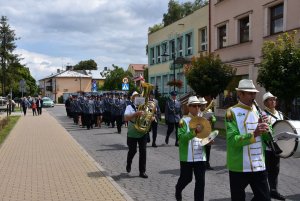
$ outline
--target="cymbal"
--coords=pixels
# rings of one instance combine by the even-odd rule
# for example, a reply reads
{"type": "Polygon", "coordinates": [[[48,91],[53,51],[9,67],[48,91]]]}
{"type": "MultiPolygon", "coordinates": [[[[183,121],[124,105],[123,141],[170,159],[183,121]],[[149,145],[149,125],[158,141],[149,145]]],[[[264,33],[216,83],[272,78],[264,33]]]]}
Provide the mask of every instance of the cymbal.
{"type": "Polygon", "coordinates": [[[209,121],[206,119],[202,117],[196,116],[197,117],[192,117],[192,118],[189,123],[190,130],[191,129],[196,129],[199,124],[202,128],[202,131],[198,133],[196,133],[196,137],[202,139],[208,137],[211,132],[212,129],[209,121]]]}
{"type": "Polygon", "coordinates": [[[219,133],[219,131],[218,130],[214,130],[214,131],[210,133],[208,137],[202,139],[201,142],[202,146],[204,146],[209,143],[216,138],[216,137],[219,133]]]}

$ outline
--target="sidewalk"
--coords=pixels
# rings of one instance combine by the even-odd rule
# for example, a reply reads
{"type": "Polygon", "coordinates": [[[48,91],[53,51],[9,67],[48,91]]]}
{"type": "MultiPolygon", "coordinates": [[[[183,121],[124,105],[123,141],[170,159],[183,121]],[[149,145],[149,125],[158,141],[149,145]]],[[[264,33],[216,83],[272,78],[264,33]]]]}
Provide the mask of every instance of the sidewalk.
{"type": "Polygon", "coordinates": [[[29,112],[26,117],[22,116],[0,148],[0,201],[56,201],[111,200],[115,201],[120,200],[133,200],[109,177],[105,176],[105,172],[87,153],[69,134],[53,117],[48,114],[44,109],[42,116],[34,116],[29,112]]]}

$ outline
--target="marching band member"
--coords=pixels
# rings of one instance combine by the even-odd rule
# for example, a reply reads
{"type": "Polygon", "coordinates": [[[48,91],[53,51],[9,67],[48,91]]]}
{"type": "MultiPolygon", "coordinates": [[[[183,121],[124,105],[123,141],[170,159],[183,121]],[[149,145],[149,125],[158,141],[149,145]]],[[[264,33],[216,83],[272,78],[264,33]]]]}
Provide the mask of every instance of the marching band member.
{"type": "MultiPolygon", "coordinates": [[[[257,91],[252,81],[253,80],[244,79],[239,82],[238,88],[236,88],[238,94],[239,100],[238,104],[228,109],[225,116],[226,137],[227,145],[227,166],[229,170],[229,174],[231,197],[232,201],[245,201],[245,189],[250,183],[254,196],[253,201],[270,201],[270,193],[268,185],[266,168],[264,158],[265,143],[263,142],[269,137],[265,134],[269,131],[269,125],[266,123],[262,123],[262,120],[259,118],[257,110],[253,104],[257,91]]],[[[265,121],[267,117],[263,116],[263,122],[265,121]]]]}
{"type": "Polygon", "coordinates": [[[152,147],[157,147],[156,142],[157,134],[158,122],[161,117],[160,118],[161,114],[160,108],[158,102],[154,97],[154,94],[152,90],[150,94],[149,100],[155,102],[156,106],[155,118],[154,122],[153,120],[151,125],[152,137],[152,147]]]}
{"type": "Polygon", "coordinates": [[[201,132],[202,128],[199,126],[193,130],[189,128],[189,123],[192,118],[198,116],[200,105],[199,99],[195,96],[191,96],[188,100],[188,109],[189,113],[188,116],[181,119],[179,125],[179,129],[178,133],[179,143],[180,169],[180,176],[176,185],[176,191],[175,196],[177,201],[182,201],[182,192],[185,187],[191,182],[193,177],[194,172],[196,182],[194,192],[194,199],[197,201],[203,201],[204,199],[205,176],[206,164],[206,153],[204,148],[201,144],[201,139],[195,137],[197,132],[201,132]]]}
{"type": "MultiPolygon", "coordinates": [[[[278,183],[278,177],[280,169],[280,157],[274,154],[269,147],[266,147],[265,158],[266,156],[266,167],[268,174],[268,180],[270,188],[270,197],[278,200],[285,200],[285,197],[279,193],[277,189],[278,183]]],[[[275,97],[272,93],[268,92],[263,95],[263,102],[265,107],[265,111],[268,117],[268,122],[271,126],[272,125],[278,120],[282,120],[284,119],[282,113],[276,110],[277,101],[277,97],[275,97]]]]}
{"type": "Polygon", "coordinates": [[[166,123],[168,126],[165,142],[167,145],[169,142],[169,137],[173,131],[175,126],[175,138],[176,136],[175,146],[178,146],[178,127],[179,121],[182,117],[181,106],[180,102],[176,100],[177,92],[175,91],[173,91],[170,93],[171,97],[166,103],[165,110],[165,119],[166,123]]]}
{"type": "MultiPolygon", "coordinates": [[[[206,170],[213,170],[213,169],[210,164],[210,158],[211,144],[207,144],[205,147],[206,151],[206,170]]],[[[207,102],[204,97],[199,97],[200,105],[200,109],[199,116],[202,117],[203,117],[204,114],[202,113],[205,111],[207,102]]],[[[213,115],[207,120],[209,120],[212,126],[213,126],[216,121],[216,119],[214,115],[213,115]]],[[[212,112],[210,109],[208,112],[212,112]]]]}
{"type": "Polygon", "coordinates": [[[132,103],[133,104],[127,105],[124,115],[124,120],[129,122],[128,123],[127,142],[127,143],[129,150],[128,149],[127,160],[126,170],[129,174],[131,171],[131,167],[132,161],[137,151],[137,143],[139,146],[139,172],[140,172],[139,176],[143,178],[148,178],[148,176],[146,173],[146,151],[147,139],[147,135],[140,133],[139,132],[134,126],[136,118],[137,117],[143,115],[143,111],[139,111],[138,112],[137,107],[134,103],[134,100],[136,96],[140,96],[139,95],[136,91],[131,95],[132,103]]]}

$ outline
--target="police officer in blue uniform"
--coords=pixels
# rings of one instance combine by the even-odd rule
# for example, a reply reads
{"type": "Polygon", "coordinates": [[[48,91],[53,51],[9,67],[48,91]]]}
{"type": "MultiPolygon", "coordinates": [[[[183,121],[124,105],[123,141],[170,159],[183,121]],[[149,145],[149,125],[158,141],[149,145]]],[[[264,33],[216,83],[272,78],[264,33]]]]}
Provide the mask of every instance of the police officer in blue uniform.
{"type": "Polygon", "coordinates": [[[179,101],[177,100],[176,99],[177,93],[176,91],[172,91],[170,94],[171,96],[169,100],[167,100],[165,107],[165,119],[166,123],[168,126],[165,142],[167,145],[169,142],[169,138],[175,127],[175,135],[176,139],[175,146],[178,146],[178,135],[177,137],[178,132],[178,128],[179,122],[182,117],[181,105],[179,101]]]}

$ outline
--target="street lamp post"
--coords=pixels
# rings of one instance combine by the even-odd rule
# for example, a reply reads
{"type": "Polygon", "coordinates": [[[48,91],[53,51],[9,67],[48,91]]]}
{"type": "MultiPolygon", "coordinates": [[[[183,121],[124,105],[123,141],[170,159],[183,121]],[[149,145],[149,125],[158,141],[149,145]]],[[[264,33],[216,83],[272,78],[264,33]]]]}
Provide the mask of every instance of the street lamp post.
{"type": "MultiPolygon", "coordinates": [[[[181,64],[181,65],[190,63],[190,61],[181,56],[176,58],[175,57],[174,55],[173,60],[172,66],[173,68],[173,80],[174,84],[173,82],[174,86],[173,84],[174,88],[174,92],[175,90],[175,86],[176,88],[175,83],[176,79],[175,78],[175,65],[177,64],[181,64]]],[[[164,57],[171,56],[165,52],[160,56],[164,57]]]]}

